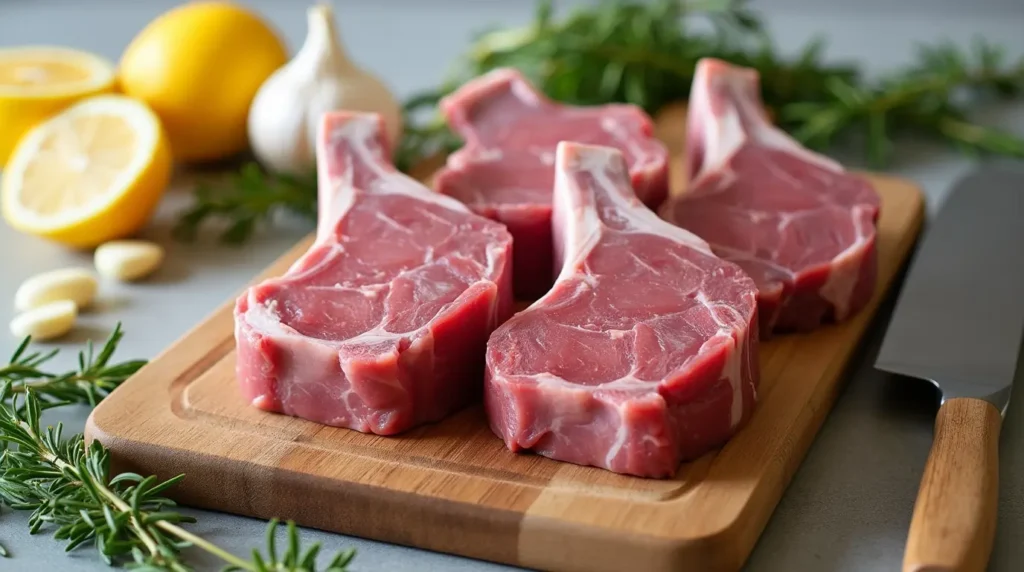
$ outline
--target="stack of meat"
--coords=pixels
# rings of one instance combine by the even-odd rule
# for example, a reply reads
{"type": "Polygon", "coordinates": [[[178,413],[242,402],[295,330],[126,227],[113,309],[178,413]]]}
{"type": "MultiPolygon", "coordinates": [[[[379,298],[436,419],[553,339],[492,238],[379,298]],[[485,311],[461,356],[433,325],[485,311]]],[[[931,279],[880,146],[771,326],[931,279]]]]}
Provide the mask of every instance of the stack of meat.
{"type": "Polygon", "coordinates": [[[377,116],[337,112],[325,116],[319,138],[320,214],[316,243],[286,274],[248,289],[236,302],[237,371],[243,394],[257,407],[366,432],[393,434],[440,419],[476,399],[481,390],[491,428],[513,452],[527,450],[555,459],[646,477],[671,477],[682,463],[725,443],[748,420],[757,398],[759,340],[784,331],[804,331],[854,315],[872,297],[875,278],[875,225],[881,204],[871,185],[830,160],[808,151],[768,121],[761,102],[757,72],[707,58],[699,63],[691,94],[686,141],[689,181],[685,192],[668,198],[667,149],[654,138],[651,119],[639,108],[627,105],[574,107],[547,100],[515,70],[499,70],[469,82],[442,102],[443,113],[465,142],[437,176],[435,193],[393,169],[377,116]],[[534,302],[512,317],[512,295],[534,302]]]}

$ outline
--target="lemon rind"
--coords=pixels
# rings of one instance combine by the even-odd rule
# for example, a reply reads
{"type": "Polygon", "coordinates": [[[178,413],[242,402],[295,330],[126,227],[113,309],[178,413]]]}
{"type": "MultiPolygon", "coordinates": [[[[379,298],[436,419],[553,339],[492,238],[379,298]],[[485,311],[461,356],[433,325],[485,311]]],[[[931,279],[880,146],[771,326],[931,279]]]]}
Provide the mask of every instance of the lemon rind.
{"type": "Polygon", "coordinates": [[[116,67],[113,62],[99,55],[84,51],[60,46],[44,45],[29,45],[9,48],[0,48],[0,62],[19,59],[29,55],[37,57],[41,56],[52,61],[65,62],[72,61],[83,64],[83,68],[90,73],[88,80],[26,86],[20,85],[0,84],[0,97],[8,98],[49,97],[60,97],[102,90],[116,83],[116,67]]]}
{"type": "Polygon", "coordinates": [[[124,95],[100,95],[83,100],[48,120],[32,128],[20,141],[3,173],[2,188],[3,208],[20,227],[43,233],[58,231],[103,213],[124,196],[141,177],[153,161],[161,136],[159,118],[144,104],[124,95]],[[86,114],[101,113],[105,111],[125,118],[137,137],[132,160],[113,182],[105,193],[98,195],[81,207],[63,210],[53,215],[42,215],[24,207],[20,199],[20,194],[24,189],[24,171],[29,161],[36,155],[43,140],[53,129],[65,125],[74,118],[86,114]]]}

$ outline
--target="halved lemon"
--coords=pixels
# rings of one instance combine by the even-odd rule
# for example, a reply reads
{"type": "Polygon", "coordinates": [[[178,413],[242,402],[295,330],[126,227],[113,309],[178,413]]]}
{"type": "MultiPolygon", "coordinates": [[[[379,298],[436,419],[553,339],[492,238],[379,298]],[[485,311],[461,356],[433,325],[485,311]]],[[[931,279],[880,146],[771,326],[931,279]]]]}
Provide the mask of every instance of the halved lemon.
{"type": "Polygon", "coordinates": [[[5,164],[18,140],[29,128],[75,102],[89,96],[113,91],[116,81],[116,71],[113,63],[97,55],[70,48],[47,46],[25,46],[0,49],[0,133],[0,168],[5,164]]]}
{"type": "Polygon", "coordinates": [[[168,184],[172,168],[172,160],[166,136],[157,116],[142,102],[122,95],[99,95],[79,102],[33,128],[19,141],[3,174],[1,188],[3,216],[11,226],[20,231],[44,237],[75,247],[88,248],[109,240],[133,235],[147,223],[168,184]]]}

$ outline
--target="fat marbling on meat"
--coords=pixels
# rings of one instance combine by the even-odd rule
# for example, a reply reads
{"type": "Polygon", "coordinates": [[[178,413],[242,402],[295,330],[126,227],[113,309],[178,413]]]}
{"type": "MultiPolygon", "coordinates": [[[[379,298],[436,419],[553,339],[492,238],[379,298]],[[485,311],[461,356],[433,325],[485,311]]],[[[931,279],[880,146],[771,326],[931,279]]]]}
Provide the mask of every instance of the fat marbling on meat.
{"type": "Polygon", "coordinates": [[[700,455],[724,443],[745,421],[753,409],[759,376],[756,285],[738,266],[715,256],[703,240],[659,218],[634,195],[624,154],[613,148],[564,141],[556,147],[554,197],[555,253],[562,268],[551,291],[498,328],[488,341],[484,398],[491,428],[512,451],[530,450],[554,459],[645,477],[673,476],[680,462],[700,455]]]}
{"type": "Polygon", "coordinates": [[[849,172],[833,160],[807,150],[768,120],[760,95],[759,75],[756,70],[735,66],[716,59],[703,59],[698,63],[688,108],[686,149],[690,180],[687,191],[671,198],[661,208],[663,218],[704,238],[718,255],[740,265],[758,283],[760,293],[761,338],[780,331],[808,331],[830,321],[843,321],[858,311],[872,298],[877,273],[876,224],[881,207],[879,196],[867,179],[849,172]]]}
{"type": "Polygon", "coordinates": [[[631,105],[572,106],[553,101],[532,86],[520,72],[511,68],[501,68],[473,79],[442,100],[440,106],[449,126],[466,141],[463,147],[451,155],[434,180],[437,191],[459,199],[476,212],[505,224],[514,238],[513,259],[514,292],[518,299],[536,299],[551,287],[556,269],[553,252],[552,223],[552,189],[554,181],[554,158],[557,143],[564,140],[615,147],[625,155],[635,193],[651,208],[656,208],[668,195],[668,151],[653,135],[654,124],[641,108],[631,105]]]}
{"type": "Polygon", "coordinates": [[[256,407],[328,424],[383,435],[396,434],[422,423],[436,421],[479,398],[483,380],[483,361],[487,337],[511,312],[511,237],[502,225],[471,212],[461,203],[427,188],[393,168],[380,115],[334,112],[324,115],[318,133],[317,156],[319,194],[317,234],[313,246],[283,274],[248,288],[235,304],[236,370],[242,394],[256,407]]]}

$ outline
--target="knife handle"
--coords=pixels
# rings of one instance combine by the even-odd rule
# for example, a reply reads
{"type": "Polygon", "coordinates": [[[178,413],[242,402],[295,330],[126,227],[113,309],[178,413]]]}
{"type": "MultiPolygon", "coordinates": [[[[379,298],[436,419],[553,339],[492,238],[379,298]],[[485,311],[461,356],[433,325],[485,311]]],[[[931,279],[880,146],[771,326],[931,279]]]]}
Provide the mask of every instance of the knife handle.
{"type": "Polygon", "coordinates": [[[998,493],[998,443],[1002,419],[999,410],[987,401],[971,398],[954,398],[945,402],[938,411],[933,444],[926,465],[914,509],[903,565],[904,572],[952,572],[983,571],[987,566],[995,535],[998,493]]]}

